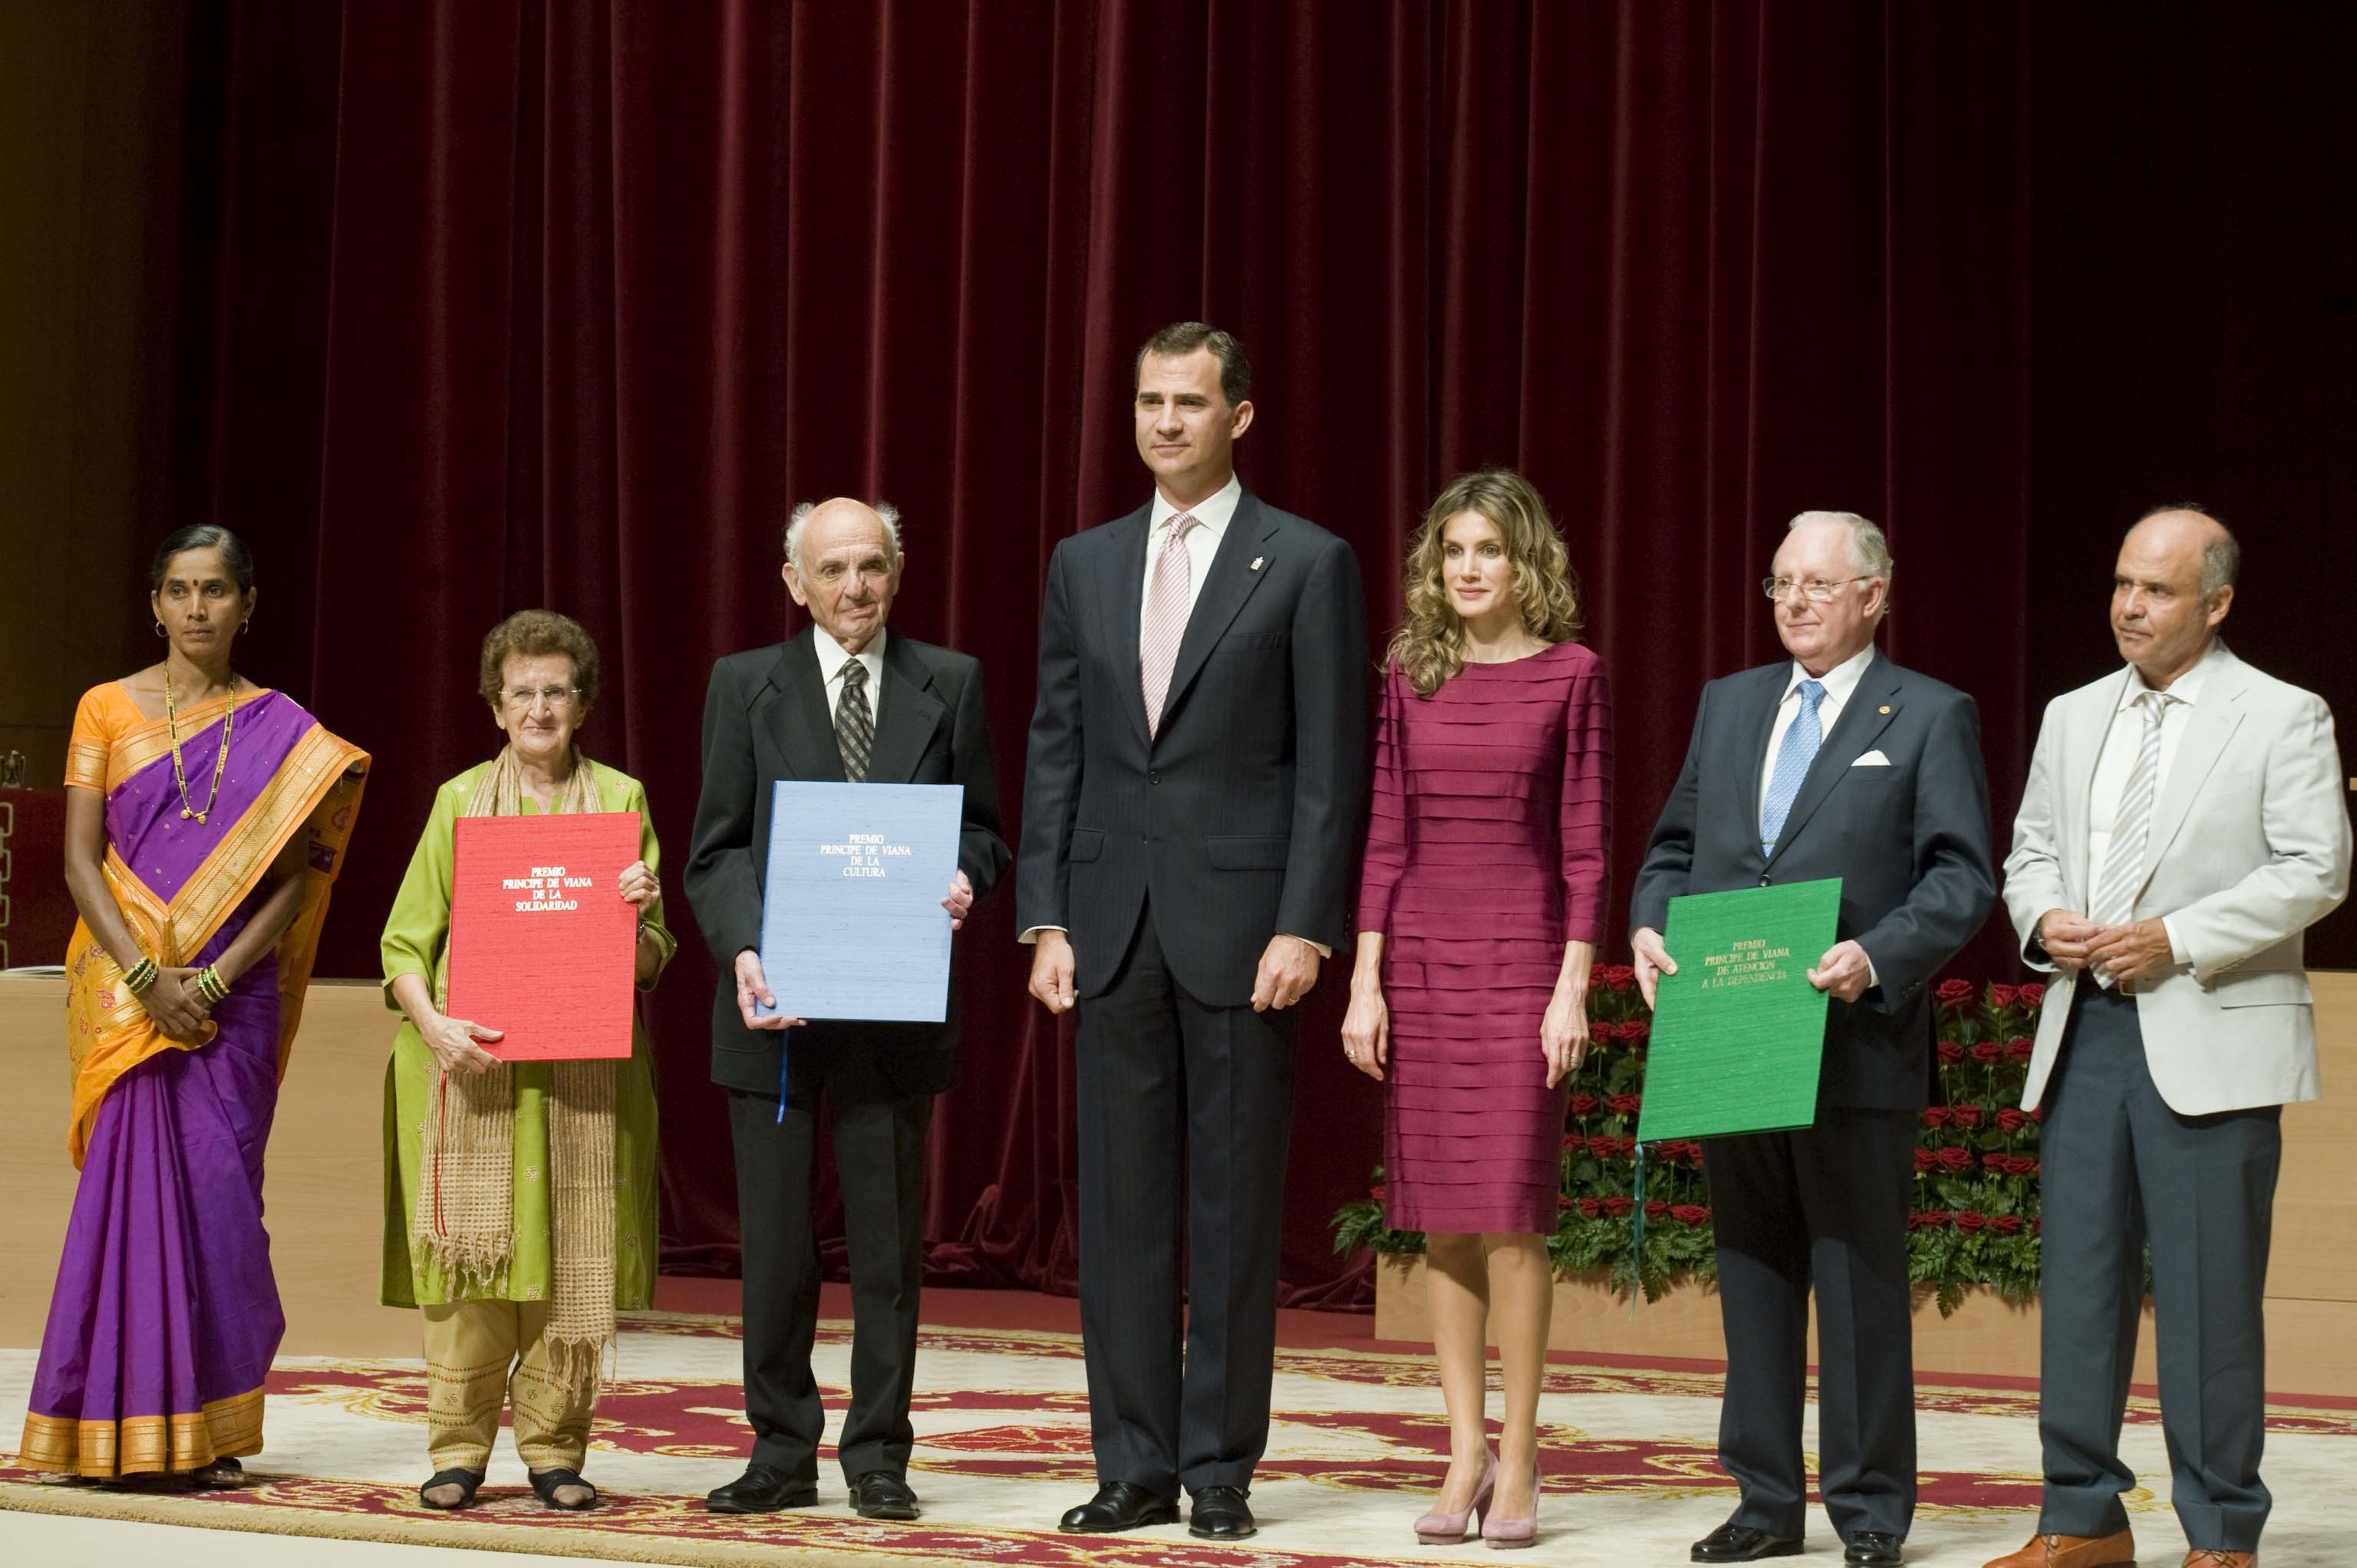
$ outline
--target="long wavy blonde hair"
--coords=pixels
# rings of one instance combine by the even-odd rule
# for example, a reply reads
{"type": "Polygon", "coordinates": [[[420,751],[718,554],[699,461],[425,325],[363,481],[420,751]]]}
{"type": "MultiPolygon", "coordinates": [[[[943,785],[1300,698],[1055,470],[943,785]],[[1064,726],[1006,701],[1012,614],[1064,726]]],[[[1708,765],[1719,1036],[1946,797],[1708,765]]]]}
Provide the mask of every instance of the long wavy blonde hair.
{"type": "Polygon", "coordinates": [[[1511,469],[1491,468],[1458,477],[1434,500],[1410,544],[1405,565],[1405,618],[1386,650],[1387,663],[1403,671],[1417,694],[1428,696],[1463,667],[1469,639],[1464,620],[1455,609],[1447,588],[1443,532],[1449,520],[1466,511],[1477,512],[1499,529],[1511,571],[1511,591],[1530,634],[1549,643],[1577,640],[1583,628],[1581,593],[1566,548],[1542,497],[1527,479],[1511,469]]]}

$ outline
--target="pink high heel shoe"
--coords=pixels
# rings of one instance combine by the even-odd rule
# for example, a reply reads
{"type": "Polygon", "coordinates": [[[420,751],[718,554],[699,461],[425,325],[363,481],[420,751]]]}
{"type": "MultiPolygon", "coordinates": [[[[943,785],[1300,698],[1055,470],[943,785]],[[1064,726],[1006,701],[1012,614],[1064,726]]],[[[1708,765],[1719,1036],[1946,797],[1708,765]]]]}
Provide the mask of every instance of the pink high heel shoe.
{"type": "Polygon", "coordinates": [[[1508,1519],[1485,1511],[1480,1529],[1481,1537],[1486,1544],[1492,1549],[1524,1548],[1534,1545],[1536,1538],[1537,1507],[1542,1477],[1534,1456],[1534,1462],[1532,1513],[1526,1518],[1508,1519]]]}
{"type": "Polygon", "coordinates": [[[1414,1527],[1418,1542],[1426,1545],[1459,1544],[1466,1539],[1473,1527],[1471,1521],[1477,1514],[1486,1522],[1487,1510],[1493,1493],[1497,1465],[1494,1453],[1487,1455],[1485,1472],[1466,1509],[1451,1513],[1429,1511],[1415,1520],[1414,1527]]]}

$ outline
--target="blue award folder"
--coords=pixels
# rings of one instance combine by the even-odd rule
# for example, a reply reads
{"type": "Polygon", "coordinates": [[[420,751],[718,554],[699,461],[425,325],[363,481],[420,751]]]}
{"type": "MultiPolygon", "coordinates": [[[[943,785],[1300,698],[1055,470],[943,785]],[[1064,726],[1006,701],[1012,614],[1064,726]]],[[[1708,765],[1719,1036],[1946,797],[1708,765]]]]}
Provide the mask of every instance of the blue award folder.
{"type": "Polygon", "coordinates": [[[942,903],[957,871],[963,787],[777,781],[774,786],[760,955],[777,1005],[760,1012],[808,1019],[944,1022],[952,943],[951,917],[942,903]]]}

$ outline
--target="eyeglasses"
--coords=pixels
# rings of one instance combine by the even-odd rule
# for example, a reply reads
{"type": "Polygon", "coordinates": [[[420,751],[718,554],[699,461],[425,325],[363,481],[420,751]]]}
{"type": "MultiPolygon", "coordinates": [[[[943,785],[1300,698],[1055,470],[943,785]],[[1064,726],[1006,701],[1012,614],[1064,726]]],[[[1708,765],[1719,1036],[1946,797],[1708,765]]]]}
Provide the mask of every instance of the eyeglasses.
{"type": "Polygon", "coordinates": [[[1830,602],[1837,589],[1850,583],[1873,580],[1871,574],[1833,582],[1813,579],[1804,581],[1779,578],[1763,579],[1761,585],[1765,596],[1773,603],[1792,594],[1815,604],[1830,602]]]}
{"type": "Polygon", "coordinates": [[[579,688],[552,686],[542,688],[520,687],[504,692],[505,700],[510,706],[520,711],[528,711],[544,700],[552,710],[560,709],[577,700],[581,694],[579,688]]]}

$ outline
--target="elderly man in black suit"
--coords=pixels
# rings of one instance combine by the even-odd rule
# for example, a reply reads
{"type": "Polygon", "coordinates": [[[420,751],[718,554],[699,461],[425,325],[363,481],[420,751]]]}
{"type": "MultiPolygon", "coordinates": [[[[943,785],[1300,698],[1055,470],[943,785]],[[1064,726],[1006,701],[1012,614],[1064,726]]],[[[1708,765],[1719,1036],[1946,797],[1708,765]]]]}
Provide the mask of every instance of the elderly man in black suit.
{"type": "Polygon", "coordinates": [[[1676,971],[1659,934],[1674,896],[1840,877],[1839,939],[1809,972],[1830,998],[1815,1123],[1803,1130],[1715,1139],[1706,1143],[1728,1366],[1718,1448],[1742,1495],[1729,1521],[1693,1546],[1694,1562],[1724,1563],[1799,1554],[1805,1514],[1802,1439],[1808,1300],[1814,1285],[1820,1331],[1820,1491],[1850,1564],[1899,1564],[1917,1494],[1906,1224],[1917,1121],[1927,1101],[1934,1036],[1930,982],[1981,926],[1995,901],[1989,800],[1975,703],[1962,693],[1882,659],[1872,639],[1889,603],[1892,563],[1881,531],[1855,513],[1805,512],[1793,519],[1765,586],[1790,660],[1721,679],[1705,687],[1682,773],[1659,818],[1636,884],[1631,921],[1638,978],[1650,1004],[1658,974],[1676,971]]]}
{"type": "Polygon", "coordinates": [[[722,974],[714,1007],[712,1079],[728,1091],[742,1230],[745,1391],[756,1441],[744,1476],[708,1495],[714,1512],[758,1512],[813,1504],[823,1414],[811,1367],[820,1280],[813,1210],[816,1118],[823,1101],[829,1106],[848,1239],[855,1325],[850,1402],[836,1444],[854,1508],[866,1518],[914,1520],[919,1503],[905,1477],[913,1434],[909,1418],[922,1264],[922,1182],[932,1099],[956,1080],[959,1010],[953,970],[946,1023],[809,1023],[758,1012],[776,1004],[759,954],[773,782],[780,779],[963,785],[963,814],[957,874],[944,901],[955,929],[1011,860],[1001,833],[981,671],[974,658],[886,631],[904,564],[896,512],[842,499],[798,509],[786,532],[783,580],[814,623],[788,642],[722,658],[710,678],[703,735],[703,781],[684,886],[722,974]]]}
{"type": "Polygon", "coordinates": [[[1232,1541],[1256,1530],[1246,1495],[1266,1440],[1275,1342],[1276,1273],[1294,1071],[1294,1004],[1316,983],[1320,962],[1343,942],[1366,776],[1366,616],[1356,559],[1344,541],[1254,498],[1233,476],[1232,447],[1253,421],[1247,358],[1230,334],[1190,321],[1157,332],[1137,354],[1133,412],[1137,449],[1156,481],[1153,498],[1130,515],[1061,541],[1049,566],[1017,879],[1017,928],[1036,945],[1030,990],[1055,1012],[1077,1007],[1081,1295],[1098,1494],[1063,1517],[1066,1530],[1112,1531],[1175,1521],[1179,1489],[1192,1494],[1191,1533],[1232,1541]],[[1186,1212],[1185,1343],[1182,1361],[1179,1213],[1186,1212]]]}

